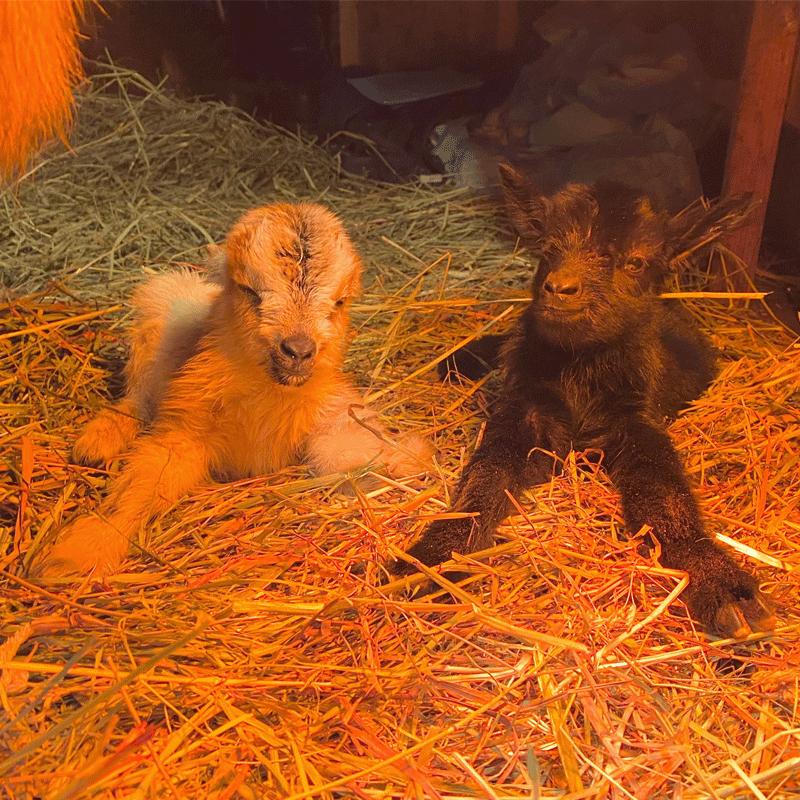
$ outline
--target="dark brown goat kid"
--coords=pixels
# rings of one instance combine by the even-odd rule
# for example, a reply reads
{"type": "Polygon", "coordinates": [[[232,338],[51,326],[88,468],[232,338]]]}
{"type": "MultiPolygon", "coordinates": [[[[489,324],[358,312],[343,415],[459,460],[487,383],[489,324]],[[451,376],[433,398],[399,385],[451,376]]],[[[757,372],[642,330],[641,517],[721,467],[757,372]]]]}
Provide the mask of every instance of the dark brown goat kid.
{"type": "MultiPolygon", "coordinates": [[[[508,167],[502,173],[507,211],[526,244],[541,257],[532,285],[532,300],[508,336],[487,336],[461,350],[440,366],[475,379],[499,363],[504,371],[504,386],[483,436],[454,493],[452,509],[472,516],[433,522],[407,553],[428,566],[450,559],[452,551],[464,554],[491,546],[496,528],[511,509],[506,492],[516,495],[522,488],[549,481],[555,468],[571,449],[602,451],[604,465],[620,493],[626,525],[633,534],[648,525],[661,546],[661,564],[689,573],[690,582],[683,596],[693,617],[712,632],[735,637],[773,628],[776,621],[753,576],[742,570],[704,531],[699,509],[664,423],[707,388],[715,374],[713,349],[678,302],[657,297],[672,265],[729,230],[748,214],[749,197],[728,197],[706,208],[699,205],[674,216],[654,211],[646,198],[631,189],[603,180],[591,188],[573,184],[549,199],[536,194],[525,177],[508,167]]],[[[413,571],[413,565],[396,561],[391,567],[396,574],[413,571]]]]}

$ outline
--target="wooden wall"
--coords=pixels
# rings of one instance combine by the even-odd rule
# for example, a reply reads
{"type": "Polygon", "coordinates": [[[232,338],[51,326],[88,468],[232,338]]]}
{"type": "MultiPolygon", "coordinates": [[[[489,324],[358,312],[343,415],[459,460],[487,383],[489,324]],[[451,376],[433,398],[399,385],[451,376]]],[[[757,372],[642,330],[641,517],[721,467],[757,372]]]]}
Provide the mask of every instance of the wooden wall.
{"type": "Polygon", "coordinates": [[[339,0],[340,62],[343,67],[359,65],[378,72],[464,66],[493,52],[511,50],[515,46],[517,34],[517,0],[439,0],[435,2],[421,2],[417,0],[339,0]]]}

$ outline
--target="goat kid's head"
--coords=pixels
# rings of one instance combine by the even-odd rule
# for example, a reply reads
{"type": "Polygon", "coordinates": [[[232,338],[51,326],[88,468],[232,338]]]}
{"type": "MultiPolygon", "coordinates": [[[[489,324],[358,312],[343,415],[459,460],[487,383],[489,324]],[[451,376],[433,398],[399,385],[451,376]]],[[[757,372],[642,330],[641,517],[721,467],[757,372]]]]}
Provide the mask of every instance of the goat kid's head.
{"type": "Polygon", "coordinates": [[[610,342],[624,335],[647,312],[674,266],[739,223],[752,208],[749,194],[724,198],[707,207],[697,203],[675,216],[654,209],[647,196],[629,187],[609,181],[601,181],[593,186],[569,185],[549,199],[536,192],[527,177],[508,166],[500,167],[507,213],[518,230],[523,241],[540,260],[533,280],[531,312],[541,334],[555,343],[577,348],[610,342]]]}
{"type": "Polygon", "coordinates": [[[339,219],[324,207],[313,203],[302,202],[297,204],[277,204],[252,210],[244,215],[231,230],[222,249],[224,257],[223,299],[226,327],[231,330],[235,346],[241,355],[263,366],[276,383],[286,386],[301,386],[321,367],[339,368],[346,352],[349,321],[348,309],[351,299],[359,293],[361,285],[361,261],[339,219]]]}

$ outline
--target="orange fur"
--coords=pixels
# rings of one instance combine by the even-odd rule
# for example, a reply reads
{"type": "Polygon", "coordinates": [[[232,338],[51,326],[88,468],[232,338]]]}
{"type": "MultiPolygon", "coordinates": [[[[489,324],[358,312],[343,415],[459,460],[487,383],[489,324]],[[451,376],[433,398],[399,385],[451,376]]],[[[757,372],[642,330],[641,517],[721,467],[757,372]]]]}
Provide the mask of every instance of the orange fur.
{"type": "Polygon", "coordinates": [[[430,458],[430,447],[421,437],[405,436],[398,446],[388,441],[374,411],[363,408],[360,396],[341,371],[347,343],[349,301],[360,289],[360,260],[338,219],[320,205],[304,203],[275,205],[248,212],[230,232],[223,251],[216,249],[210,258],[221,273],[213,283],[189,271],[162,275],[143,285],[133,298],[138,317],[131,336],[131,356],[126,369],[127,397],[92,421],[75,445],[74,457],[88,463],[103,463],[134,445],[126,465],[97,516],[81,517],[35,570],[41,578],[89,572],[104,576],[116,569],[142,525],[213,476],[239,478],[269,473],[293,463],[307,462],[319,475],[347,471],[375,461],[397,477],[422,472],[430,458]],[[151,431],[136,439],[140,425],[151,425],[151,431]],[[351,411],[366,424],[353,420],[351,411]]]}
{"type": "Polygon", "coordinates": [[[83,0],[6,0],[0,3],[0,108],[4,117],[0,129],[0,179],[7,179],[24,168],[29,158],[48,140],[57,136],[64,138],[72,118],[73,104],[72,90],[82,77],[77,37],[79,19],[83,12],[83,0]]]}

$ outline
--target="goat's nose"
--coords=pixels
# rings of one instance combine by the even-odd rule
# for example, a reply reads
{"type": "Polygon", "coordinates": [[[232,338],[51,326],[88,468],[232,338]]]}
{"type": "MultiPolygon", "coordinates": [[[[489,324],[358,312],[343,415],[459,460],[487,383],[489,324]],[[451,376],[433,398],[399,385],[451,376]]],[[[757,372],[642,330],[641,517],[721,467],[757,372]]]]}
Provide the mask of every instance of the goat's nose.
{"type": "Polygon", "coordinates": [[[568,297],[578,295],[581,289],[581,282],[576,275],[553,273],[544,281],[544,288],[546,292],[555,296],[568,297]]]}
{"type": "Polygon", "coordinates": [[[316,352],[316,344],[312,338],[304,334],[294,334],[281,341],[280,346],[281,351],[288,357],[297,362],[301,362],[312,358],[316,352]]]}

